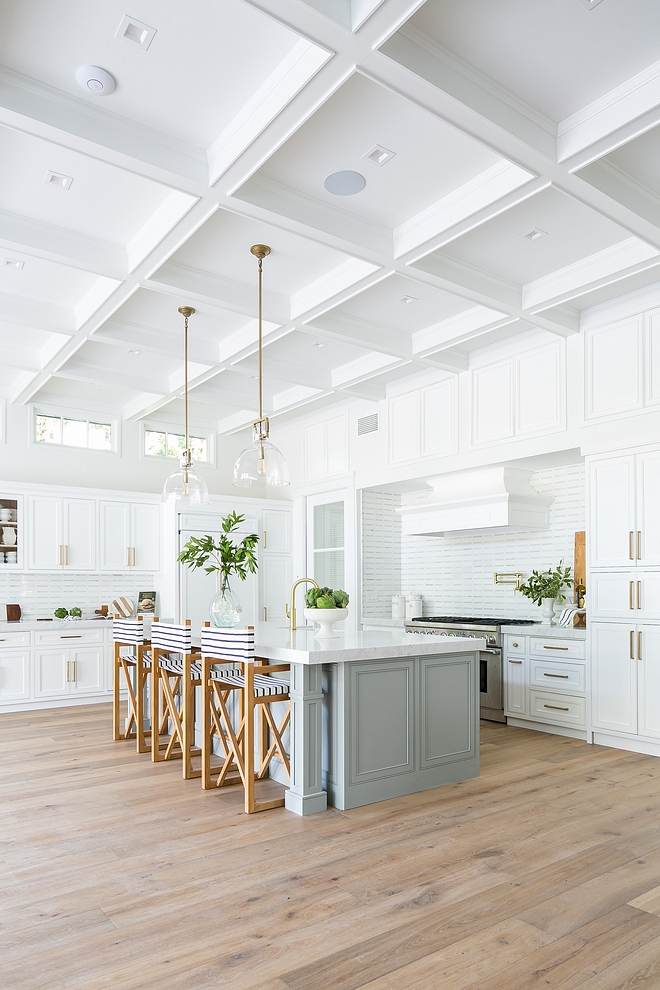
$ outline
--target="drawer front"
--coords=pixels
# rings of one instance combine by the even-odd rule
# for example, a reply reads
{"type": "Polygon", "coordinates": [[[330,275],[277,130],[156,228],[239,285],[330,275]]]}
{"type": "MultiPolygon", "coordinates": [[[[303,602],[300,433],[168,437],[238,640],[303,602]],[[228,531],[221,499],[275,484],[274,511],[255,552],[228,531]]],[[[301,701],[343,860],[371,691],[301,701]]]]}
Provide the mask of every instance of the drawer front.
{"type": "Polygon", "coordinates": [[[582,728],[586,727],[586,702],[584,697],[555,694],[530,688],[530,702],[529,713],[532,718],[552,723],[567,724],[582,728]]]}
{"type": "Polygon", "coordinates": [[[9,648],[13,649],[19,647],[25,647],[30,645],[30,631],[18,631],[4,632],[0,633],[0,650],[9,648]]]}
{"type": "Polygon", "coordinates": [[[530,655],[548,658],[553,657],[559,660],[576,658],[581,659],[585,659],[585,641],[575,640],[566,640],[550,638],[530,637],[530,655]]]}
{"type": "Polygon", "coordinates": [[[527,646],[527,637],[523,636],[509,635],[506,638],[506,652],[509,654],[525,654],[527,646]]]}
{"type": "Polygon", "coordinates": [[[584,664],[555,661],[548,662],[540,659],[532,659],[530,663],[530,686],[544,690],[560,691],[571,693],[584,693],[586,689],[586,668],[584,664]]]}
{"type": "Polygon", "coordinates": [[[99,644],[104,642],[104,628],[82,629],[76,632],[75,628],[52,629],[35,632],[35,646],[58,646],[65,647],[69,646],[73,648],[79,645],[99,644]]]}

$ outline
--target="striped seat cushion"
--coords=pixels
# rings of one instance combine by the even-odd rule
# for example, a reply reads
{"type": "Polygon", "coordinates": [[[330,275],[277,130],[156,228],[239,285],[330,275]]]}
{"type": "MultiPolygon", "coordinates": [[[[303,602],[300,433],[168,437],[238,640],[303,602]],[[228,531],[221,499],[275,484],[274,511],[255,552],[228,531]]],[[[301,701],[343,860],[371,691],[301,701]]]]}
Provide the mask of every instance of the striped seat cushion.
{"type": "Polygon", "coordinates": [[[254,629],[225,629],[209,627],[203,627],[201,634],[201,652],[203,656],[216,658],[220,660],[233,660],[248,661],[254,659],[254,629]]]}
{"type": "MultiPolygon", "coordinates": [[[[183,661],[177,656],[168,656],[159,658],[159,665],[160,669],[176,675],[183,675],[183,661]]],[[[201,679],[201,664],[193,663],[190,668],[192,680],[197,680],[201,679]]]]}
{"type": "Polygon", "coordinates": [[[144,630],[143,621],[129,620],[113,620],[112,633],[114,642],[137,644],[142,644],[144,641],[144,630]]]}
{"type": "Polygon", "coordinates": [[[154,648],[171,650],[173,652],[188,654],[192,652],[192,631],[190,626],[186,626],[159,622],[151,624],[151,643],[154,648]]]}
{"type": "MultiPolygon", "coordinates": [[[[255,674],[254,681],[254,691],[255,697],[275,697],[289,695],[289,685],[288,681],[270,676],[255,674]]],[[[236,670],[223,671],[211,670],[211,679],[227,684],[237,689],[243,689],[245,682],[244,674],[236,670]]]]}

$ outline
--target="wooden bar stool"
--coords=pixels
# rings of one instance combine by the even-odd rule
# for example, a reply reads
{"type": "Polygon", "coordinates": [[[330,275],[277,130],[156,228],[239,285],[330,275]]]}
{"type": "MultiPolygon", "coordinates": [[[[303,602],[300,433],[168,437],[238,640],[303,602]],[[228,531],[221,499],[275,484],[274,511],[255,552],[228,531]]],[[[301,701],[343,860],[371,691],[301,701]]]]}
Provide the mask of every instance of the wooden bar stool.
{"type": "Polygon", "coordinates": [[[192,758],[201,754],[201,750],[194,745],[195,712],[195,690],[201,683],[201,667],[194,660],[190,619],[181,625],[157,622],[152,622],[151,641],[153,673],[152,690],[152,726],[158,726],[158,731],[152,733],[152,762],[158,762],[182,757],[182,772],[185,779],[201,776],[201,769],[193,769],[192,758]],[[172,727],[168,735],[168,722],[172,727]]]}
{"type": "Polygon", "coordinates": [[[202,787],[206,789],[240,781],[244,788],[246,814],[284,806],[284,798],[257,802],[255,796],[255,779],[266,779],[272,759],[278,755],[290,779],[289,757],[285,750],[282,737],[290,719],[289,681],[275,675],[290,669],[289,664],[272,664],[254,657],[254,628],[236,629],[217,629],[205,624],[201,636],[202,722],[202,787]],[[260,753],[258,767],[255,771],[255,712],[259,712],[260,753]],[[274,702],[287,702],[285,714],[278,724],[270,707],[274,702]],[[220,743],[222,764],[212,765],[214,739],[220,743]]]}
{"type": "Polygon", "coordinates": [[[118,615],[114,615],[112,631],[114,644],[113,675],[113,740],[136,738],[137,753],[149,752],[149,746],[146,740],[149,730],[144,729],[145,703],[145,694],[148,680],[152,667],[148,641],[145,641],[145,630],[142,616],[132,619],[123,619],[118,615]],[[123,733],[120,726],[120,694],[122,682],[122,674],[128,696],[128,710],[123,733]]]}

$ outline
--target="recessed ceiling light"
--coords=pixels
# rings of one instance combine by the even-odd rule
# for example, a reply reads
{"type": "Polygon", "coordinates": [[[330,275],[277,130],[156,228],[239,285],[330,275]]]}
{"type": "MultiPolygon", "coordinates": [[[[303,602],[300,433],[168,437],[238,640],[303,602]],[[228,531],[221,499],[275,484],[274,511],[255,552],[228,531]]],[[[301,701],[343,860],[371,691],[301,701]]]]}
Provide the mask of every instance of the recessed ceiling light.
{"type": "Polygon", "coordinates": [[[97,66],[87,65],[79,67],[76,71],[76,80],[82,89],[93,95],[108,95],[114,91],[116,84],[114,78],[105,70],[97,66]]]}
{"type": "Polygon", "coordinates": [[[144,50],[148,49],[157,31],[158,30],[127,15],[124,15],[116,32],[115,37],[124,39],[140,47],[144,50]]]}
{"type": "Polygon", "coordinates": [[[547,235],[547,232],[539,228],[534,227],[518,236],[520,236],[525,238],[532,242],[534,242],[543,237],[547,235]]]}
{"type": "Polygon", "coordinates": [[[360,173],[350,170],[342,170],[329,174],[324,181],[324,188],[331,194],[343,196],[353,195],[363,190],[367,182],[360,173]]]}
{"type": "Polygon", "coordinates": [[[324,344],[326,343],[320,342],[314,342],[312,346],[316,348],[322,348],[327,345],[324,344]]]}
{"type": "Polygon", "coordinates": [[[364,155],[362,157],[371,161],[380,166],[382,166],[393,158],[397,154],[381,146],[375,145],[364,155]]]}
{"type": "Polygon", "coordinates": [[[405,304],[412,304],[419,300],[417,298],[410,295],[405,295],[398,300],[405,304]]]}
{"type": "Polygon", "coordinates": [[[51,185],[58,186],[66,190],[70,189],[74,177],[72,177],[49,170],[44,179],[44,183],[51,185]]]}
{"type": "Polygon", "coordinates": [[[128,349],[126,353],[134,356],[138,356],[144,353],[140,350],[128,349]]]}
{"type": "Polygon", "coordinates": [[[594,7],[602,1],[600,0],[578,0],[582,5],[588,9],[590,9],[594,7]]]}
{"type": "Polygon", "coordinates": [[[12,268],[18,270],[23,270],[24,266],[24,261],[15,259],[5,258],[0,259],[0,264],[4,267],[12,268]]]}

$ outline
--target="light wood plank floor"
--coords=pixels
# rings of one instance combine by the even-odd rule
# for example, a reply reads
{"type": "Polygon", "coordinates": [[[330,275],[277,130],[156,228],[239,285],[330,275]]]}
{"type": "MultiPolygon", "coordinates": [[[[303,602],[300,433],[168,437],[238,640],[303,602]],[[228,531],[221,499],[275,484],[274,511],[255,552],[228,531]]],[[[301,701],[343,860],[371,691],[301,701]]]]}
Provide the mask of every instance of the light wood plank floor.
{"type": "Polygon", "coordinates": [[[656,989],[660,979],[660,760],[551,736],[482,722],[482,776],[476,780],[344,813],[333,810],[302,820],[281,809],[246,818],[238,788],[205,794],[197,781],[182,781],[178,763],[154,765],[128,742],[112,743],[108,705],[0,715],[0,987],[4,990],[199,990],[222,987],[268,990],[574,990],[656,989]]]}

